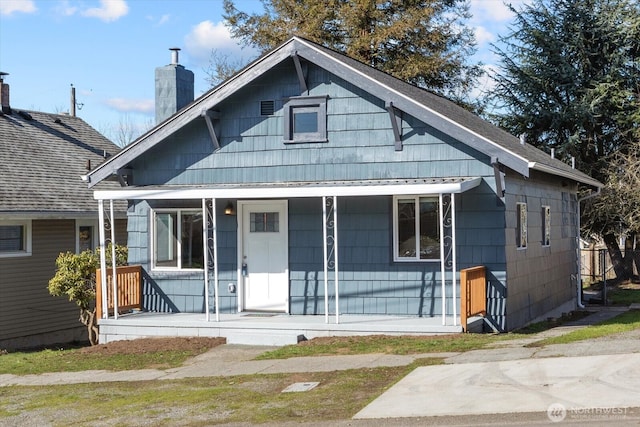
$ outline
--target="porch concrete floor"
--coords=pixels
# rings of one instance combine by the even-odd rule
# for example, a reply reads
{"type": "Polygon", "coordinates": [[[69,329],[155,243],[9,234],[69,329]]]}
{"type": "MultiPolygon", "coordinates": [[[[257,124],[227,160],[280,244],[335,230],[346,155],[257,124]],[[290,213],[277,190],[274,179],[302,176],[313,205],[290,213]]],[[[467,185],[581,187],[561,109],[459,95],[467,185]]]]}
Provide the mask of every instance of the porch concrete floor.
{"type": "Polygon", "coordinates": [[[324,315],[296,315],[260,313],[221,314],[218,322],[213,312],[208,322],[204,313],[153,313],[143,312],[121,315],[117,318],[99,319],[100,331],[100,343],[145,337],[192,336],[205,337],[225,337],[228,344],[244,344],[277,346],[297,343],[301,339],[311,339],[317,337],[384,334],[389,335],[429,335],[461,333],[462,329],[457,318],[455,326],[451,316],[446,317],[446,325],[442,325],[442,317],[410,317],[382,315],[341,315],[337,324],[335,316],[329,316],[328,324],[324,315]]]}

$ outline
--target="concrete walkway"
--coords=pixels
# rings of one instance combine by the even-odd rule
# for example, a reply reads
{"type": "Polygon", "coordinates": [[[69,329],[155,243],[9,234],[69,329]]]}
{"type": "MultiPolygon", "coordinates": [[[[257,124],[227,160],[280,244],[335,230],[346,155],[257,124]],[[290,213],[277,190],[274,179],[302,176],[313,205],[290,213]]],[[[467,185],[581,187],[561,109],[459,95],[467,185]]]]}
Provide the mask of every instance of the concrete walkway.
{"type": "Polygon", "coordinates": [[[14,375],[6,374],[0,375],[0,387],[13,385],[36,386],[82,383],[179,379],[183,378],[285,373],[312,372],[326,372],[341,370],[382,367],[405,366],[422,357],[451,357],[459,353],[432,353],[425,355],[401,355],[373,354],[309,357],[299,357],[287,359],[261,360],[252,360],[260,354],[274,347],[235,345],[221,345],[190,360],[184,366],[163,370],[151,369],[119,371],[92,370],[88,371],[49,373],[34,375],[14,375]]]}
{"type": "Polygon", "coordinates": [[[119,372],[91,371],[19,376],[11,375],[0,375],[0,386],[23,385],[35,386],[92,382],[159,380],[199,377],[281,373],[312,372],[408,365],[418,358],[431,357],[445,357],[445,365],[419,367],[357,414],[356,419],[384,418],[550,411],[571,416],[571,410],[596,408],[614,410],[640,406],[640,330],[618,336],[569,344],[529,348],[524,345],[549,336],[561,335],[615,316],[625,310],[605,308],[579,321],[551,329],[524,339],[499,342],[492,348],[459,353],[435,353],[412,355],[393,355],[377,354],[307,357],[276,360],[252,360],[271,347],[228,345],[220,346],[194,358],[182,367],[164,370],[149,369],[119,372]]]}

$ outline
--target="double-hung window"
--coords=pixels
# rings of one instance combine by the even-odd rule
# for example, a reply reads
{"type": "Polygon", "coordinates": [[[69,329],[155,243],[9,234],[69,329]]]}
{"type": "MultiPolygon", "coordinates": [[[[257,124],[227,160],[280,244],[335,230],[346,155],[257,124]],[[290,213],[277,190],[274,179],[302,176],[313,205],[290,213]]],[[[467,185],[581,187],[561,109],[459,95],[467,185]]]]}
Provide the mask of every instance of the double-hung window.
{"type": "Polygon", "coordinates": [[[8,257],[31,256],[31,220],[20,220],[16,221],[10,220],[6,221],[0,221],[0,257],[8,257]]]}
{"type": "Polygon", "coordinates": [[[159,269],[204,269],[203,229],[202,212],[195,210],[179,210],[159,210],[153,212],[153,267],[159,269]]]}
{"type": "Polygon", "coordinates": [[[289,98],[284,105],[284,142],[289,143],[322,142],[327,142],[327,96],[310,96],[308,97],[301,97],[289,98]]]}
{"type": "Polygon", "coordinates": [[[394,261],[431,261],[440,259],[439,197],[407,196],[396,196],[394,200],[394,261]]]}
{"type": "Polygon", "coordinates": [[[526,249],[527,245],[527,203],[517,203],[516,217],[516,245],[518,249],[526,249]]]}

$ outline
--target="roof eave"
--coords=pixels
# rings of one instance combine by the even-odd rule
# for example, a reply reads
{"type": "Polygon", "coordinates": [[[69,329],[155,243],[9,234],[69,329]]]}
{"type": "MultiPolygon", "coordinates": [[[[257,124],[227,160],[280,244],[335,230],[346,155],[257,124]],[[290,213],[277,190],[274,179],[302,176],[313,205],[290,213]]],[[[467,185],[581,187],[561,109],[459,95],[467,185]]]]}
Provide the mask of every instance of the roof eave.
{"type": "Polygon", "coordinates": [[[581,184],[589,186],[596,188],[600,188],[604,187],[604,184],[582,173],[574,173],[567,171],[548,165],[537,162],[530,162],[529,166],[531,169],[566,178],[573,180],[581,184]]]}
{"type": "Polygon", "coordinates": [[[286,198],[301,198],[331,196],[345,197],[397,195],[462,193],[477,187],[482,181],[482,177],[473,177],[454,182],[414,184],[399,183],[374,185],[333,185],[329,182],[325,185],[303,186],[271,186],[267,187],[247,185],[242,187],[224,188],[155,188],[131,188],[119,190],[110,190],[94,191],[95,200],[166,200],[179,199],[183,200],[216,199],[253,199],[286,198]]]}

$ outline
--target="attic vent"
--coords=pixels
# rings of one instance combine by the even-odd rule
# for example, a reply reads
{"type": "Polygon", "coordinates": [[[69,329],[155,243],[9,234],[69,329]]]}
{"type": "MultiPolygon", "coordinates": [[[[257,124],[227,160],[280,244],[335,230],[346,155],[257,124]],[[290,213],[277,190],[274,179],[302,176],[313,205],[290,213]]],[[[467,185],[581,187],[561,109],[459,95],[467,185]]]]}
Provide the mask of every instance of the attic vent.
{"type": "Polygon", "coordinates": [[[260,104],[260,112],[261,116],[269,116],[274,114],[275,108],[275,101],[271,100],[267,100],[265,101],[261,101],[260,104]]]}
{"type": "Polygon", "coordinates": [[[59,124],[63,122],[58,118],[57,117],[54,121],[54,122],[59,124]]]}
{"type": "Polygon", "coordinates": [[[18,114],[24,118],[24,119],[28,120],[32,120],[32,116],[27,112],[23,111],[18,111],[18,114]]]}

